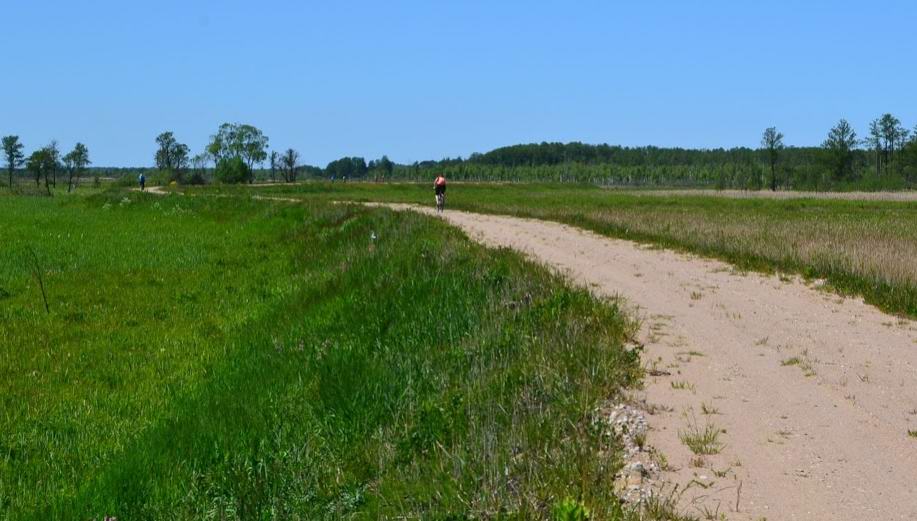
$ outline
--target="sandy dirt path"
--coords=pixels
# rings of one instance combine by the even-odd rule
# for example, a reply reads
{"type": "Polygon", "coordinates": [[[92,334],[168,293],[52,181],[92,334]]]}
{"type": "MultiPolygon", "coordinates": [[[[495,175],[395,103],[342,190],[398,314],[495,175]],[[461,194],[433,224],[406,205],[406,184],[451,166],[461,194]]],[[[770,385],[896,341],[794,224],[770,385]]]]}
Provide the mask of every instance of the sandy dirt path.
{"type": "MultiPolygon", "coordinates": [[[[603,237],[561,224],[526,219],[447,211],[444,218],[486,245],[514,248],[606,296],[623,296],[642,316],[646,366],[659,376],[647,376],[645,393],[651,430],[647,441],[664,455],[669,465],[664,477],[682,492],[679,501],[686,512],[700,517],[761,520],[870,520],[917,519],[917,438],[908,433],[917,430],[917,328],[914,323],[889,316],[857,299],[839,297],[790,278],[736,273],[729,264],[603,237]],[[719,432],[720,453],[698,459],[681,440],[679,434],[709,426],[719,432]]],[[[396,209],[432,210],[393,204],[396,209]]]]}

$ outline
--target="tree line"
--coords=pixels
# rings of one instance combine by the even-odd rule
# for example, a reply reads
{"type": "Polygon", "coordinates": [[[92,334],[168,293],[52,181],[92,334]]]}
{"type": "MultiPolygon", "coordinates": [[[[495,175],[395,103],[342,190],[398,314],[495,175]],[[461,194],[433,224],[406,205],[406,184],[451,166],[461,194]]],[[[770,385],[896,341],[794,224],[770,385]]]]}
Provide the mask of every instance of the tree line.
{"type": "Polygon", "coordinates": [[[367,162],[363,157],[344,157],[330,162],[324,169],[300,163],[300,153],[291,147],[281,152],[269,150],[269,139],[260,129],[248,124],[224,123],[210,139],[209,143],[201,153],[192,156],[188,146],[177,141],[173,132],[162,132],[155,140],[157,146],[154,157],[157,181],[161,183],[171,183],[203,184],[213,180],[223,183],[252,183],[257,177],[274,182],[295,182],[304,176],[344,181],[370,178],[381,181],[391,178],[396,165],[387,156],[367,162]],[[266,163],[267,168],[261,168],[266,163]]]}
{"type": "MultiPolygon", "coordinates": [[[[208,181],[208,174],[212,171],[213,177],[220,182],[229,183],[254,182],[254,167],[268,159],[267,151],[269,140],[260,129],[251,125],[235,123],[223,123],[210,138],[205,150],[192,156],[190,149],[187,145],[178,141],[173,132],[169,131],[163,132],[155,138],[156,147],[154,159],[157,180],[164,184],[173,182],[195,184],[203,184],[208,181]],[[208,167],[211,162],[214,168],[208,167]]],[[[299,155],[290,150],[294,159],[293,170],[299,155]]],[[[270,158],[274,159],[276,155],[272,154],[270,158]]]]}
{"type": "MultiPolygon", "coordinates": [[[[192,155],[189,145],[179,142],[172,131],[161,132],[155,139],[156,148],[153,156],[154,172],[141,168],[97,168],[95,174],[104,173],[129,180],[141,174],[150,174],[163,184],[174,182],[202,184],[214,179],[224,183],[253,182],[256,168],[270,156],[272,180],[278,171],[284,180],[293,182],[302,171],[314,174],[322,170],[299,164],[299,153],[291,148],[280,154],[273,152],[268,157],[267,150],[269,141],[262,131],[252,125],[232,123],[223,123],[200,154],[192,155]]],[[[68,175],[68,193],[76,187],[91,165],[88,148],[83,143],[77,143],[69,153],[62,155],[56,140],[26,156],[19,136],[10,135],[2,137],[2,151],[7,173],[6,180],[11,191],[15,188],[14,175],[25,172],[34,176],[36,187],[40,188],[42,179],[48,196],[56,189],[59,175],[68,175]]]]}
{"type": "MultiPolygon", "coordinates": [[[[900,188],[917,186],[917,126],[910,132],[893,114],[884,114],[871,122],[864,138],[860,138],[851,125],[842,118],[828,133],[819,147],[796,147],[784,145],[785,135],[773,126],[764,130],[759,148],[701,149],[592,145],[581,143],[546,143],[513,145],[461,158],[418,162],[408,165],[394,163],[387,156],[367,162],[363,157],[341,157],[323,168],[302,164],[298,150],[269,151],[269,138],[258,128],[249,124],[223,123],[200,153],[195,154],[169,130],[155,137],[153,182],[161,183],[203,184],[214,180],[223,183],[251,183],[257,178],[293,182],[305,177],[339,180],[427,180],[440,173],[459,180],[541,182],[574,182],[613,185],[713,186],[718,188],[777,189],[900,188]]],[[[68,192],[77,184],[91,164],[87,147],[80,143],[62,157],[55,141],[25,157],[19,136],[5,136],[2,141],[10,188],[15,170],[23,168],[34,176],[37,187],[44,178],[46,191],[57,185],[58,174],[68,174],[68,192]]],[[[111,175],[135,175],[144,169],[103,169],[111,175]]]]}
{"type": "Polygon", "coordinates": [[[1,138],[3,158],[6,164],[8,186],[11,192],[14,188],[14,172],[22,167],[35,178],[36,188],[40,188],[43,179],[46,192],[51,195],[51,187],[57,187],[58,174],[67,175],[69,193],[77,185],[91,163],[88,148],[82,143],[78,142],[71,151],[62,156],[57,142],[52,140],[48,145],[37,149],[27,156],[23,153],[24,146],[18,135],[9,135],[1,138]]]}
{"type": "Polygon", "coordinates": [[[909,132],[894,115],[885,114],[871,122],[865,139],[859,139],[853,127],[843,118],[829,130],[820,147],[786,147],[783,134],[775,126],[764,130],[759,148],[742,147],[709,149],[616,146],[607,144],[557,143],[526,144],[503,147],[481,154],[473,154],[466,159],[454,158],[396,166],[393,177],[397,179],[426,180],[441,172],[452,178],[463,180],[536,181],[543,182],[577,182],[614,185],[708,186],[721,188],[770,189],[902,188],[917,186],[917,127],[909,132]]]}
{"type": "Polygon", "coordinates": [[[258,177],[275,182],[295,182],[303,176],[320,177],[326,175],[323,169],[301,163],[300,153],[292,147],[280,152],[273,150],[269,152],[269,138],[259,129],[253,125],[236,123],[224,123],[217,130],[201,153],[192,156],[188,146],[177,141],[172,132],[162,132],[155,140],[157,147],[154,155],[155,175],[162,184],[173,182],[193,184],[203,184],[213,181],[230,184],[251,183],[258,177]],[[260,168],[267,162],[267,168],[260,168]]]}

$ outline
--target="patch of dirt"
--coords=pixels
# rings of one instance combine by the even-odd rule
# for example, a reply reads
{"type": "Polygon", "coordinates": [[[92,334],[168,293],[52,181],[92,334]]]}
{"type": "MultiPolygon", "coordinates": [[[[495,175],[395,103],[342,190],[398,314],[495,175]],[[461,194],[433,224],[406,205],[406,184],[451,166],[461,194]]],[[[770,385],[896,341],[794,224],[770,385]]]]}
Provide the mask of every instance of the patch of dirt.
{"type": "MultiPolygon", "coordinates": [[[[663,477],[677,492],[679,502],[686,512],[701,517],[759,520],[917,519],[917,439],[907,433],[917,430],[917,331],[912,322],[889,316],[855,298],[825,298],[824,291],[794,280],[755,274],[740,275],[724,263],[600,236],[562,224],[446,210],[444,218],[484,244],[514,248],[562,272],[602,296],[623,296],[644,321],[643,338],[648,375],[640,399],[649,404],[647,443],[664,456],[663,477]]],[[[432,214],[432,209],[390,205],[432,214]]]]}

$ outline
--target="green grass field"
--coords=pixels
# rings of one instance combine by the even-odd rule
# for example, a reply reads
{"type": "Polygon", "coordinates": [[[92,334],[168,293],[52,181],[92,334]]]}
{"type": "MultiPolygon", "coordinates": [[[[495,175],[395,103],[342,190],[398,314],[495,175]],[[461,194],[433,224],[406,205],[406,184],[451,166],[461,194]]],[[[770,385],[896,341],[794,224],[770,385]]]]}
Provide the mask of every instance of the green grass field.
{"type": "MultiPolygon", "coordinates": [[[[614,191],[589,186],[497,184],[454,184],[448,193],[448,208],[539,218],[563,222],[611,236],[722,258],[742,269],[796,273],[813,278],[823,278],[838,292],[863,296],[866,300],[888,311],[917,318],[917,220],[917,202],[865,201],[818,199],[736,199],[704,196],[652,195],[639,191],[614,191]]],[[[427,184],[337,184],[333,186],[318,183],[292,186],[222,189],[230,193],[258,193],[311,199],[366,200],[432,204],[432,188],[427,184]]],[[[212,187],[200,191],[215,192],[212,187]]]]}
{"type": "MultiPolygon", "coordinates": [[[[0,196],[0,511],[0,519],[202,518],[223,519],[429,519],[550,518],[553,507],[567,498],[579,499],[597,519],[636,519],[621,511],[611,483],[619,462],[616,444],[592,424],[596,407],[639,383],[638,359],[621,347],[635,327],[611,302],[600,301],[511,252],[484,249],[437,220],[332,201],[433,202],[429,185],[308,184],[292,186],[182,188],[194,197],[83,188],[76,194],[48,197],[0,196]],[[291,202],[251,198],[253,194],[302,200],[291,202]]],[[[917,317],[917,202],[737,199],[701,196],[653,195],[576,186],[455,184],[449,191],[449,208],[557,220],[610,235],[722,258],[744,269],[789,271],[827,279],[836,290],[861,295],[888,310],[917,317]]],[[[677,519],[663,510],[656,519],[677,519]]]]}
{"type": "Polygon", "coordinates": [[[414,215],[322,202],[342,195],[336,191],[299,204],[232,198],[168,196],[109,191],[69,197],[0,197],[0,519],[336,519],[547,519],[554,504],[577,497],[599,519],[626,519],[611,489],[618,462],[617,445],[593,425],[595,407],[639,382],[638,359],[621,346],[635,326],[610,302],[600,301],[511,252],[483,249],[443,223],[414,215]],[[48,294],[45,310],[39,278],[48,294]]]}

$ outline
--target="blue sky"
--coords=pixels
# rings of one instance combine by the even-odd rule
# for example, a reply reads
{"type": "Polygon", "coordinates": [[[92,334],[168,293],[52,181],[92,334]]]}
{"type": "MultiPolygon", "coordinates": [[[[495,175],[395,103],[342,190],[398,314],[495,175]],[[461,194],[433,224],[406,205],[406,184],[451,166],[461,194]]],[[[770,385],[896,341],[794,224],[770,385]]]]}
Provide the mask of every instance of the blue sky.
{"type": "Polygon", "coordinates": [[[342,155],[360,155],[370,159],[386,154],[398,162],[455,156],[520,142],[559,141],[694,147],[756,146],[763,128],[776,124],[790,144],[817,145],[837,119],[845,116],[862,135],[871,119],[883,112],[895,113],[911,129],[917,122],[917,2],[909,1],[603,1],[397,1],[383,2],[233,1],[74,1],[6,0],[1,10],[0,134],[19,134],[29,150],[56,138],[67,150],[78,140],[88,144],[95,165],[150,166],[158,132],[171,130],[197,153],[223,121],[250,123],[262,128],[275,149],[297,148],[307,163],[323,165],[342,155]]]}

